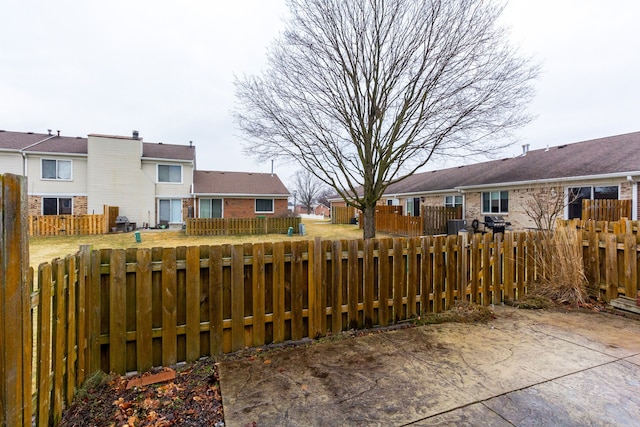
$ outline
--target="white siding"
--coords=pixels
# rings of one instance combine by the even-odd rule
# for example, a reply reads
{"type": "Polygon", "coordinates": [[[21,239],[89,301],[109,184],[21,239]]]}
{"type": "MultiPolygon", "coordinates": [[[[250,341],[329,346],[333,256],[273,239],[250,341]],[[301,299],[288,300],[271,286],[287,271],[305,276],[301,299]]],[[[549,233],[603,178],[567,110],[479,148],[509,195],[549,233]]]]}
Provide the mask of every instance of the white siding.
{"type": "Polygon", "coordinates": [[[178,197],[182,198],[189,197],[191,190],[191,186],[193,174],[193,169],[192,164],[183,163],[168,161],[144,160],[142,166],[145,175],[151,179],[155,183],[155,195],[162,197],[178,197]],[[182,183],[157,183],[157,164],[170,165],[182,165],[182,183]]]}
{"type": "Polygon", "coordinates": [[[9,173],[19,175],[23,175],[23,164],[22,157],[20,153],[7,152],[0,152],[0,174],[4,174],[9,173]]]}
{"type": "Polygon", "coordinates": [[[88,135],[88,171],[87,175],[88,201],[88,211],[102,212],[103,205],[118,206],[120,215],[126,215],[131,222],[136,222],[139,227],[145,222],[155,225],[155,186],[154,177],[150,177],[143,171],[141,159],[142,149],[142,141],[129,138],[88,135]]]}
{"type": "Polygon", "coordinates": [[[30,154],[27,158],[27,162],[28,190],[29,194],[46,194],[87,195],[87,157],[80,157],[53,155],[39,155],[30,154]],[[72,160],[72,180],[42,180],[42,158],[50,159],[72,160]]]}

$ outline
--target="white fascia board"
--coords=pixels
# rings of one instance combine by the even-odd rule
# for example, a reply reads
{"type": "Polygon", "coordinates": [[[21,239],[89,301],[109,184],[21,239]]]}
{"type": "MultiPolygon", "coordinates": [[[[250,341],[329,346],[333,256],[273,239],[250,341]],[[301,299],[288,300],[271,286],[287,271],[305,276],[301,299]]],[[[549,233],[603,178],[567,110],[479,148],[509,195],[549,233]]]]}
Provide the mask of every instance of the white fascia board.
{"type": "Polygon", "coordinates": [[[208,198],[212,197],[219,198],[287,198],[293,196],[290,194],[247,194],[225,193],[193,193],[192,196],[198,197],[203,198],[201,197],[208,198]]]}
{"type": "Polygon", "coordinates": [[[195,162],[192,160],[179,159],[157,158],[145,157],[141,157],[142,162],[157,163],[179,163],[188,164],[192,164],[195,162]]]}
{"type": "Polygon", "coordinates": [[[640,171],[629,171],[625,172],[620,172],[605,174],[554,178],[535,180],[505,182],[489,184],[466,186],[460,186],[455,189],[463,192],[477,190],[481,190],[493,188],[503,188],[520,187],[529,185],[555,183],[566,183],[580,181],[589,181],[625,178],[629,176],[634,177],[640,177],[640,171]]]}
{"type": "Polygon", "coordinates": [[[88,197],[88,193],[65,193],[55,192],[51,192],[49,193],[29,193],[27,194],[31,196],[48,197],[88,197]]]}
{"type": "Polygon", "coordinates": [[[73,153],[53,152],[49,152],[27,151],[23,151],[24,153],[27,157],[33,155],[47,157],[73,157],[84,158],[88,157],[88,155],[83,153],[73,153]]]}
{"type": "Polygon", "coordinates": [[[160,195],[156,194],[155,197],[157,199],[189,199],[193,197],[192,195],[188,194],[184,194],[160,195]]]}

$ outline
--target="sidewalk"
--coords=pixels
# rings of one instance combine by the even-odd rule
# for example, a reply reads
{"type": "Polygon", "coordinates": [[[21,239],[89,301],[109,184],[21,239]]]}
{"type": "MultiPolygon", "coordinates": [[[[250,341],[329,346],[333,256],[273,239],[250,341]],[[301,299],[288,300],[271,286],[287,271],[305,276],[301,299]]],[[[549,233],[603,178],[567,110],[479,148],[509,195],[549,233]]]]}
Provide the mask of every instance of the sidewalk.
{"type": "Polygon", "coordinates": [[[224,362],[220,365],[221,389],[227,427],[243,426],[254,421],[260,426],[407,425],[420,426],[439,425],[534,426],[635,425],[640,424],[640,322],[612,315],[586,312],[557,312],[518,310],[507,307],[495,307],[497,319],[486,324],[447,324],[424,326],[280,351],[252,361],[247,360],[224,362]]]}

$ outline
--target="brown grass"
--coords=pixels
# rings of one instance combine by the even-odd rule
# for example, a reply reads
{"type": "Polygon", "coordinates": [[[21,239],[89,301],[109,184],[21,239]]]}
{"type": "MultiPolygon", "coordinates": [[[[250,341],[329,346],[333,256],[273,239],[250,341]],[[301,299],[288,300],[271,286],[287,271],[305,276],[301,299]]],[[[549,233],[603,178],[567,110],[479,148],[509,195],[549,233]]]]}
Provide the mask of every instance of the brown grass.
{"type": "Polygon", "coordinates": [[[534,288],[532,293],[546,297],[558,303],[571,305],[576,307],[585,304],[588,299],[586,287],[587,281],[584,272],[584,267],[582,255],[582,245],[577,230],[569,227],[559,227],[552,233],[548,233],[545,242],[545,250],[538,254],[536,262],[542,273],[539,281],[534,288]]]}
{"type": "MultiPolygon", "coordinates": [[[[306,230],[305,237],[295,233],[291,238],[286,234],[227,236],[186,236],[183,230],[140,230],[141,236],[141,243],[136,243],[134,233],[115,233],[102,235],[78,236],[31,237],[29,246],[30,256],[30,265],[36,268],[41,262],[50,262],[53,258],[62,257],[76,253],[79,249],[80,245],[89,244],[95,249],[115,249],[165,247],[252,243],[261,242],[272,242],[306,240],[311,240],[317,237],[328,240],[343,239],[355,239],[362,238],[362,232],[357,225],[332,225],[329,221],[309,220],[303,220],[306,230]]],[[[380,237],[387,235],[378,233],[380,237]]]]}

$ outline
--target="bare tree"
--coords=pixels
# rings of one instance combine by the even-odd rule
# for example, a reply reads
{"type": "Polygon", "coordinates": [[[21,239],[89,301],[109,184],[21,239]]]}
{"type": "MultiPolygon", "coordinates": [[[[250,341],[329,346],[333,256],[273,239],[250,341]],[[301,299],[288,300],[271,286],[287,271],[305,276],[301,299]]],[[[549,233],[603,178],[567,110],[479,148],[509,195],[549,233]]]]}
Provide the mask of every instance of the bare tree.
{"type": "Polygon", "coordinates": [[[317,202],[326,206],[326,207],[330,207],[331,205],[329,198],[336,196],[336,191],[333,189],[325,185],[320,191],[316,199],[317,202]]]}
{"type": "Polygon", "coordinates": [[[552,184],[544,188],[532,187],[528,189],[528,196],[523,200],[522,205],[524,212],[534,223],[539,230],[544,230],[548,231],[553,230],[557,219],[562,217],[565,207],[576,201],[579,196],[579,191],[569,189],[566,195],[563,190],[563,187],[559,184],[554,185],[552,184]]]}
{"type": "Polygon", "coordinates": [[[294,187],[297,192],[297,198],[302,206],[306,208],[308,214],[310,214],[317,196],[318,196],[324,184],[310,171],[306,169],[301,169],[294,176],[294,187]]]}
{"type": "Polygon", "coordinates": [[[509,45],[506,30],[497,24],[505,5],[488,0],[288,0],[290,15],[286,30],[270,49],[267,70],[261,75],[236,79],[237,96],[242,108],[235,112],[236,120],[247,138],[246,153],[263,160],[281,156],[293,159],[334,189],[350,205],[364,212],[364,238],[375,237],[375,206],[388,186],[405,178],[424,166],[433,156],[470,153],[502,147],[512,130],[530,121],[525,108],[532,95],[532,83],[539,69],[509,45]]]}

